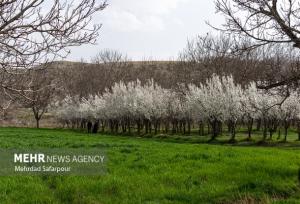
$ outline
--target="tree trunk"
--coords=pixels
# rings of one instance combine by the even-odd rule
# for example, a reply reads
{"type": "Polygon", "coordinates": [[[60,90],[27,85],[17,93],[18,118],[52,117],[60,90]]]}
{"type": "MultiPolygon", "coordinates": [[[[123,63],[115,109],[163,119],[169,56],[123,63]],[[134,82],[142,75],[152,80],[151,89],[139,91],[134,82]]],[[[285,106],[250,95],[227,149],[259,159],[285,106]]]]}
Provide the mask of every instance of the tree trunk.
{"type": "Polygon", "coordinates": [[[129,119],[127,122],[128,126],[128,131],[130,135],[131,133],[131,123],[129,119]]]}
{"type": "Polygon", "coordinates": [[[38,118],[36,118],[36,128],[39,128],[40,126],[39,121],[41,120],[38,118]]]}
{"type": "Polygon", "coordinates": [[[172,134],[176,134],[176,123],[174,119],[172,122],[172,134]]]}
{"type": "Polygon", "coordinates": [[[191,122],[192,121],[188,120],[188,125],[187,123],[188,127],[188,135],[192,134],[191,133],[191,122]]]}
{"type": "Polygon", "coordinates": [[[223,124],[220,120],[217,125],[218,127],[217,131],[218,129],[218,135],[222,135],[223,133],[223,124]]]}
{"type": "Polygon", "coordinates": [[[285,134],[284,139],[285,143],[287,140],[288,129],[285,129],[285,134]]]}
{"type": "Polygon", "coordinates": [[[278,135],[277,139],[278,141],[281,137],[281,127],[279,127],[278,130],[278,135]]]}
{"type": "Polygon", "coordinates": [[[141,131],[141,127],[140,120],[137,120],[137,134],[140,135],[141,131]]]}
{"type": "Polygon", "coordinates": [[[99,126],[99,121],[96,121],[94,124],[93,128],[92,133],[96,134],[98,132],[99,126]]]}
{"type": "Polygon", "coordinates": [[[88,133],[91,133],[92,131],[92,123],[89,121],[88,120],[87,127],[88,133]]]}
{"type": "Polygon", "coordinates": [[[248,126],[247,124],[248,128],[248,140],[250,140],[251,139],[252,129],[254,121],[251,117],[250,121],[248,121],[248,126]]]}
{"type": "Polygon", "coordinates": [[[212,136],[211,140],[215,140],[218,135],[218,123],[220,123],[216,120],[214,120],[211,122],[212,132],[212,136]]]}
{"type": "Polygon", "coordinates": [[[149,120],[145,120],[145,131],[147,135],[150,131],[149,128],[149,122],[150,124],[149,120]]]}
{"type": "Polygon", "coordinates": [[[156,121],[154,121],[154,126],[155,136],[158,132],[158,122],[156,121]]]}
{"type": "Polygon", "coordinates": [[[204,125],[201,121],[199,124],[199,135],[202,136],[204,135],[204,125]]]}
{"type": "Polygon", "coordinates": [[[286,143],[287,139],[289,125],[289,121],[284,121],[284,140],[286,143]]]}
{"type": "Polygon", "coordinates": [[[261,127],[261,123],[262,121],[263,120],[259,119],[258,118],[257,122],[256,126],[257,124],[256,129],[258,131],[260,131],[261,127]]]}
{"type": "Polygon", "coordinates": [[[113,129],[113,124],[112,120],[109,120],[109,127],[112,134],[114,130],[113,129]]]}
{"type": "Polygon", "coordinates": [[[165,133],[168,134],[169,130],[169,122],[167,122],[169,121],[165,122],[165,133]]]}
{"type": "Polygon", "coordinates": [[[233,142],[235,141],[236,131],[235,133],[236,123],[232,121],[230,122],[228,123],[230,123],[231,137],[230,141],[233,142]]]}
{"type": "Polygon", "coordinates": [[[115,123],[115,131],[118,135],[119,129],[119,122],[117,120],[115,123]]]}
{"type": "Polygon", "coordinates": [[[36,122],[36,128],[39,128],[40,125],[39,122],[41,118],[41,114],[40,116],[39,111],[34,108],[32,108],[33,112],[36,122]]]}
{"type": "Polygon", "coordinates": [[[264,124],[263,137],[263,141],[265,141],[267,137],[267,132],[268,126],[267,121],[268,120],[264,119],[264,124]]]}
{"type": "Polygon", "coordinates": [[[102,125],[102,131],[104,134],[105,130],[105,122],[103,120],[102,125]]]}
{"type": "Polygon", "coordinates": [[[235,129],[235,124],[232,128],[232,136],[231,140],[234,141],[235,141],[236,132],[235,129]]]}

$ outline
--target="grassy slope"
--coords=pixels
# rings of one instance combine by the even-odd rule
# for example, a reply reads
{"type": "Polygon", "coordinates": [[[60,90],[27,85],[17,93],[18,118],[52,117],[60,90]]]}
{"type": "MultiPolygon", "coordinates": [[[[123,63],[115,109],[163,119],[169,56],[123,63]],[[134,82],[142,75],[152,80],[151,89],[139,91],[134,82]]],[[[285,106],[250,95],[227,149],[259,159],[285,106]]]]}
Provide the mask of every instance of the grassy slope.
{"type": "Polygon", "coordinates": [[[70,147],[74,148],[83,147],[93,147],[106,148],[109,159],[107,174],[95,177],[63,176],[30,176],[0,177],[0,203],[130,203],[234,203],[256,203],[260,202],[265,203],[271,202],[278,203],[300,203],[300,193],[297,175],[300,164],[300,150],[295,148],[261,147],[243,147],[224,145],[215,145],[175,142],[175,140],[146,139],[116,136],[88,135],[81,133],[64,130],[43,130],[15,128],[0,128],[0,147],[4,148],[11,147],[25,147],[29,146],[42,147],[70,147]]]}

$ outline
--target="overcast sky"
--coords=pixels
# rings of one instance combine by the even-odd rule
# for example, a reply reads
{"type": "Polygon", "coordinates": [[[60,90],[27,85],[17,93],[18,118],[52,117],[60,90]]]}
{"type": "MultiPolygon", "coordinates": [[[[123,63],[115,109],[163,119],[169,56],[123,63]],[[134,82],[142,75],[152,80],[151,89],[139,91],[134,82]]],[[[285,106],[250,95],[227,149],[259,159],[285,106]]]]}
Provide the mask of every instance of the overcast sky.
{"type": "Polygon", "coordinates": [[[145,59],[162,60],[176,59],[178,52],[184,48],[188,39],[193,38],[199,34],[205,34],[208,32],[214,32],[210,27],[206,25],[205,20],[215,25],[220,25],[222,21],[222,16],[215,14],[214,1],[210,0],[109,0],[109,6],[101,13],[94,17],[94,22],[103,24],[97,44],[93,46],[82,46],[79,48],[73,48],[67,60],[74,60],[78,61],[82,59],[88,60],[102,49],[111,49],[118,50],[134,60],[141,60],[145,59]]]}

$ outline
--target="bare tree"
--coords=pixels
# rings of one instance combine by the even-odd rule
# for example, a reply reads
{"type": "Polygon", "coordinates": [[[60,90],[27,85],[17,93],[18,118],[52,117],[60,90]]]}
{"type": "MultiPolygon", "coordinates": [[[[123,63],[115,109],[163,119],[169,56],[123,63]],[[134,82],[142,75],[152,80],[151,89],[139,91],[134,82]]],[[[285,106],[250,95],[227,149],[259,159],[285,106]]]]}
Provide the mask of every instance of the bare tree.
{"type": "MultiPolygon", "coordinates": [[[[97,84],[94,85],[98,87],[98,92],[101,92],[105,90],[105,88],[111,87],[115,82],[124,81],[126,81],[126,75],[127,77],[129,70],[130,72],[129,67],[132,67],[132,63],[131,61],[127,56],[116,50],[105,49],[98,52],[96,56],[91,59],[93,66],[91,66],[97,69],[101,68],[101,72],[97,73],[101,75],[98,78],[97,84]]],[[[97,74],[93,72],[88,74],[97,74]]]]}
{"type": "MultiPolygon", "coordinates": [[[[222,29],[216,28],[231,34],[235,34],[248,37],[252,39],[252,44],[247,48],[256,48],[256,47],[272,43],[291,43],[296,48],[300,48],[300,27],[299,23],[300,17],[300,3],[296,0],[215,0],[216,10],[225,16],[225,23],[222,29]]],[[[291,77],[287,76],[282,80],[261,88],[268,89],[293,83],[300,79],[300,75],[298,74],[291,77]]]]}
{"type": "Polygon", "coordinates": [[[192,76],[185,83],[191,82],[196,84],[200,82],[205,82],[205,80],[213,74],[224,75],[233,75],[236,81],[241,84],[246,84],[250,81],[256,79],[256,74],[254,68],[257,67],[253,65],[258,62],[255,52],[246,51],[242,51],[238,49],[248,43],[248,39],[244,38],[235,38],[234,36],[222,34],[218,35],[213,35],[209,33],[209,34],[202,36],[198,36],[192,40],[188,41],[186,48],[180,53],[179,60],[183,63],[182,67],[186,69],[185,72],[190,71],[192,76]]]}
{"type": "Polygon", "coordinates": [[[118,64],[128,60],[127,56],[122,54],[122,53],[116,50],[115,50],[106,49],[99,52],[98,52],[96,56],[92,58],[92,62],[96,64],[118,64]]]}
{"type": "MultiPolygon", "coordinates": [[[[24,89],[20,89],[16,87],[16,81],[22,75],[27,74],[29,70],[38,66],[43,63],[51,62],[58,57],[65,57],[70,52],[69,47],[83,45],[81,44],[95,43],[101,25],[91,25],[92,16],[99,11],[103,10],[107,6],[106,1],[86,0],[75,1],[59,0],[48,1],[42,0],[5,0],[0,2],[0,86],[3,92],[9,94],[13,92],[23,95],[24,89]]],[[[25,87],[30,91],[29,87],[25,87]]]]}
{"type": "Polygon", "coordinates": [[[6,120],[12,103],[13,103],[13,100],[4,93],[1,93],[0,91],[0,109],[1,115],[0,120],[6,120]]]}
{"type": "Polygon", "coordinates": [[[31,109],[34,117],[36,121],[36,127],[39,128],[40,126],[40,121],[44,114],[47,110],[48,108],[59,88],[58,86],[57,88],[57,80],[55,75],[54,74],[53,70],[48,68],[49,69],[39,69],[31,70],[29,75],[28,73],[27,77],[29,82],[29,87],[31,91],[27,93],[26,97],[20,97],[17,101],[22,103],[23,107],[31,109]]]}

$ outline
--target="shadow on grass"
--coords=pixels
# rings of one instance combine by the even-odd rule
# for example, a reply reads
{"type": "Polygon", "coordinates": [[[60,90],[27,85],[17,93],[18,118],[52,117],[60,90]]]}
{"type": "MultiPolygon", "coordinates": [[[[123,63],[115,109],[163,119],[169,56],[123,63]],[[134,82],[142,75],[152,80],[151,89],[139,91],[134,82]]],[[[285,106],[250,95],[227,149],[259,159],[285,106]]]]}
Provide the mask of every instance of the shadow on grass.
{"type": "MultiPolygon", "coordinates": [[[[292,140],[286,141],[282,140],[270,139],[262,140],[260,135],[256,134],[254,137],[250,138],[245,137],[243,134],[238,134],[236,139],[232,140],[228,134],[221,135],[216,138],[212,139],[210,135],[206,135],[202,136],[195,134],[186,135],[172,134],[161,133],[157,134],[153,134],[148,133],[138,134],[137,132],[125,133],[98,132],[97,134],[89,133],[85,130],[73,129],[62,129],[62,130],[75,132],[76,133],[86,134],[93,137],[110,136],[115,136],[129,138],[150,139],[161,142],[180,143],[200,144],[221,145],[249,147],[257,146],[258,147],[289,147],[300,148],[300,141],[298,140],[290,141],[292,140]]],[[[59,130],[58,128],[54,130],[59,130]]]]}

